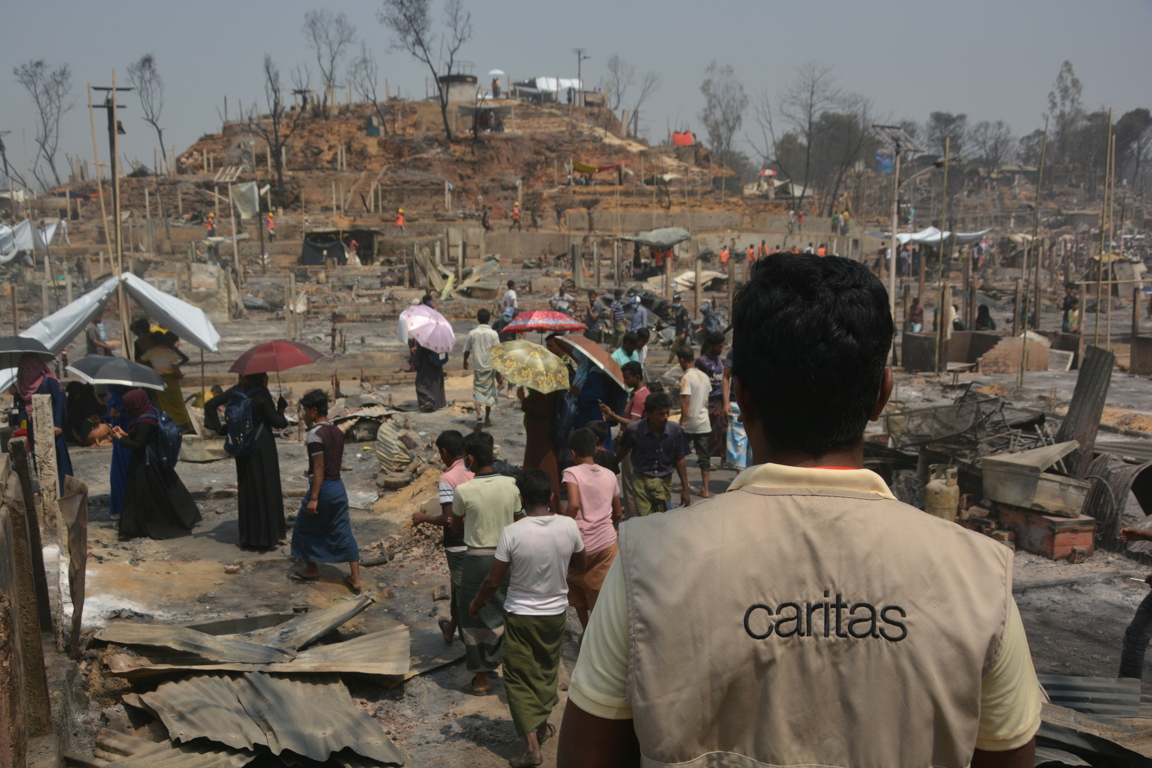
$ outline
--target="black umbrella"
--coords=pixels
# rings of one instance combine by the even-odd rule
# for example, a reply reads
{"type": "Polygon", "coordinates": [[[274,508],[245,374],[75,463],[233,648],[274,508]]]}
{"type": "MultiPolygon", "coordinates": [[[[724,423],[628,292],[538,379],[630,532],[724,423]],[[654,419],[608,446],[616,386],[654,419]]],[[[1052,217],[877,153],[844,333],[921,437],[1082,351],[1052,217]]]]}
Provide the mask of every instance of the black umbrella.
{"type": "Polygon", "coordinates": [[[18,366],[21,358],[26,354],[34,354],[46,362],[50,362],[56,357],[43,343],[36,339],[22,336],[0,338],[0,369],[13,368],[18,366]]]}
{"type": "Polygon", "coordinates": [[[133,362],[125,358],[97,355],[88,355],[65,368],[85,381],[92,384],[118,385],[133,388],[138,387],[162,391],[166,388],[161,375],[150,367],[133,362]]]}

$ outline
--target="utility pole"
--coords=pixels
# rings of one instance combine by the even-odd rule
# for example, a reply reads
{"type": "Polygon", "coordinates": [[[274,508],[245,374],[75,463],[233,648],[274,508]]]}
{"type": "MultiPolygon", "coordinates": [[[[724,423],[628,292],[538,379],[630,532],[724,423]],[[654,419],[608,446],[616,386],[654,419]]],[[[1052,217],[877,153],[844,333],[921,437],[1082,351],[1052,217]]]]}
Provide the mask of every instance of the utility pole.
{"type": "MultiPolygon", "coordinates": [[[[117,94],[121,91],[129,92],[132,88],[117,88],[116,83],[116,71],[112,70],[112,87],[93,87],[93,90],[107,92],[104,105],[93,105],[107,110],[110,151],[110,162],[114,233],[115,237],[115,258],[112,266],[118,277],[123,274],[123,236],[120,213],[119,166],[119,135],[127,133],[117,117],[117,110],[126,106],[117,104],[117,94]]],[[[128,335],[128,316],[122,280],[117,289],[122,347],[122,352],[126,359],[130,357],[131,344],[128,335]]]]}
{"type": "MultiPolygon", "coordinates": [[[[904,151],[924,152],[923,148],[900,126],[881,125],[872,125],[874,129],[880,137],[892,145],[894,153],[894,159],[889,247],[891,256],[888,260],[888,289],[890,308],[894,324],[896,320],[896,275],[898,259],[897,238],[899,207],[899,198],[900,182],[899,178],[902,155],[904,151]]],[[[895,357],[895,339],[893,339],[893,357],[895,357]]]]}
{"type": "Polygon", "coordinates": [[[582,61],[592,58],[584,54],[586,49],[580,48],[576,48],[572,51],[577,55],[578,69],[578,76],[577,80],[578,90],[575,102],[576,106],[584,106],[584,90],[582,80],[582,61]]]}

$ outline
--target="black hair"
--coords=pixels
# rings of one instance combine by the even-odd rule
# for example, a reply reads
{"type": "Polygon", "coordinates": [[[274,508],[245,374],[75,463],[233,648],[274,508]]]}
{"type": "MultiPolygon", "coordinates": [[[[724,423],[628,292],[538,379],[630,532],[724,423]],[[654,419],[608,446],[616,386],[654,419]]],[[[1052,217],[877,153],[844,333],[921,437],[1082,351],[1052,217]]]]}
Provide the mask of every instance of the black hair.
{"type": "Polygon", "coordinates": [[[623,336],[621,344],[629,343],[635,345],[639,345],[639,337],[637,333],[633,331],[628,331],[623,336]]]}
{"type": "Polygon", "coordinates": [[[621,289],[618,288],[614,290],[614,297],[618,298],[623,296],[625,292],[621,289]]]}
{"type": "Polygon", "coordinates": [[[705,350],[716,345],[725,343],[725,337],[723,333],[719,331],[710,331],[705,337],[703,346],[705,350]]]}
{"type": "Polygon", "coordinates": [[[550,476],[544,470],[537,468],[529,468],[521,471],[515,483],[522,497],[525,506],[546,506],[551,502],[552,484],[550,476]]]}
{"type": "Polygon", "coordinates": [[[987,305],[982,304],[978,306],[977,313],[977,318],[979,319],[990,318],[990,311],[987,305]]]}
{"type": "Polygon", "coordinates": [[[489,323],[491,316],[491,311],[485,308],[483,308],[478,310],[477,315],[477,321],[482,324],[486,324],[489,323]]]}
{"type": "Polygon", "coordinates": [[[607,439],[608,433],[608,429],[603,419],[596,419],[586,423],[582,429],[590,431],[593,435],[595,440],[601,444],[607,439]]]}
{"type": "Polygon", "coordinates": [[[594,456],[596,448],[596,437],[590,429],[582,428],[573,431],[569,436],[568,441],[568,446],[577,456],[589,458],[594,456]]]}
{"type": "Polygon", "coordinates": [[[482,432],[473,432],[464,437],[463,446],[464,453],[474,459],[474,469],[491,466],[494,454],[494,443],[492,434],[482,432]]]}
{"type": "Polygon", "coordinates": [[[695,360],[695,352],[691,346],[683,345],[677,350],[676,354],[678,358],[691,362],[695,360]]]}
{"type": "Polygon", "coordinates": [[[169,346],[175,346],[179,341],[178,335],[171,331],[165,331],[164,334],[164,343],[169,346]]]}
{"type": "Polygon", "coordinates": [[[149,335],[150,324],[148,318],[141,317],[133,321],[129,329],[134,333],[140,335],[149,335]]]}
{"type": "Polygon", "coordinates": [[[314,389],[305,393],[300,400],[300,405],[306,409],[315,409],[319,415],[327,415],[329,406],[327,393],[323,390],[319,389],[314,389]]]}
{"type": "Polygon", "coordinates": [[[508,280],[507,283],[507,287],[509,288],[513,288],[516,284],[514,280],[508,280]]]}
{"type": "Polygon", "coordinates": [[[433,300],[433,296],[429,293],[425,293],[421,299],[421,304],[427,304],[428,302],[433,300]]]}
{"type": "Polygon", "coordinates": [[[638,361],[630,361],[621,366],[621,373],[643,378],[643,367],[638,361]]]}
{"type": "Polygon", "coordinates": [[[464,453],[464,436],[458,430],[444,430],[437,438],[435,442],[436,447],[454,457],[461,457],[464,453]]]}
{"type": "Polygon", "coordinates": [[[167,343],[166,335],[164,331],[157,330],[151,332],[149,335],[151,342],[156,345],[166,345],[167,343]]]}
{"type": "Polygon", "coordinates": [[[644,327],[637,330],[636,333],[639,341],[643,341],[647,340],[651,338],[651,334],[648,328],[644,327]]]}
{"type": "Polygon", "coordinates": [[[753,399],[767,442],[776,450],[798,450],[816,458],[859,441],[876,402],[895,331],[883,283],[862,264],[842,257],[811,258],[805,255],[783,254],[768,257],[736,297],[733,316],[732,370],[753,399]]]}
{"type": "Polygon", "coordinates": [[[666,408],[671,409],[672,402],[670,395],[666,392],[652,392],[646,399],[644,406],[644,412],[647,414],[666,408]]]}

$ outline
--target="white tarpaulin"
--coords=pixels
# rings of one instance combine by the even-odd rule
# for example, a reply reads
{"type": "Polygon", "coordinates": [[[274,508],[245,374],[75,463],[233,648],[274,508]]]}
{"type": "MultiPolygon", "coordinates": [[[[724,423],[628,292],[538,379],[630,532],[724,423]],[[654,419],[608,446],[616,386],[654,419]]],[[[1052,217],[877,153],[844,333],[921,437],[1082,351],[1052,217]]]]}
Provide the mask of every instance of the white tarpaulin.
{"type": "Polygon", "coordinates": [[[53,241],[58,228],[59,221],[55,221],[44,226],[33,228],[31,221],[26,219],[13,228],[0,225],[0,263],[7,263],[15,256],[16,252],[23,250],[45,250],[53,241]]]}
{"type": "Polygon", "coordinates": [[[0,223],[0,263],[6,263],[15,257],[16,252],[15,241],[15,234],[13,229],[0,223]]]}
{"type": "Polygon", "coordinates": [[[571,88],[577,91],[581,91],[581,81],[574,78],[534,77],[536,87],[539,91],[554,93],[561,90],[561,98],[568,89],[571,88]]]}
{"type": "Polygon", "coordinates": [[[256,181],[232,185],[232,199],[241,217],[245,219],[256,217],[259,211],[259,189],[256,181]]]}
{"type": "MultiPolygon", "coordinates": [[[[145,311],[161,325],[177,334],[181,339],[210,352],[217,352],[218,333],[203,311],[175,297],[160,291],[131,273],[125,273],[120,278],[112,277],[98,287],[23,331],[20,336],[40,340],[52,353],[59,353],[80,333],[103,308],[117,287],[119,280],[123,279],[125,290],[145,311]]],[[[16,368],[0,370],[0,391],[5,391],[15,382],[16,368]]]]}
{"type": "MultiPolygon", "coordinates": [[[[941,232],[938,228],[931,226],[914,233],[900,233],[895,237],[900,244],[912,243],[917,244],[939,245],[942,241],[952,238],[952,233],[948,231],[941,232]]],[[[977,241],[993,230],[989,229],[978,232],[955,234],[955,242],[963,244],[977,241]]],[[[883,239],[887,239],[891,236],[889,232],[867,232],[868,235],[883,239]]]]}
{"type": "Polygon", "coordinates": [[[161,325],[177,334],[181,339],[209,352],[218,352],[217,343],[220,337],[214,326],[202,310],[159,290],[131,273],[124,273],[121,277],[128,292],[143,309],[161,325]]]}

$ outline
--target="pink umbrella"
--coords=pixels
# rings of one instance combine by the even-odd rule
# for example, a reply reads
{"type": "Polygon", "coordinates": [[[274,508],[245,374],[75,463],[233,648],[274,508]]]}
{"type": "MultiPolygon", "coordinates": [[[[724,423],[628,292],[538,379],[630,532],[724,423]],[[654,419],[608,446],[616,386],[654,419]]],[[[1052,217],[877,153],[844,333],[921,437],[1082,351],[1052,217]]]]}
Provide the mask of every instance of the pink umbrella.
{"type": "Polygon", "coordinates": [[[451,325],[445,317],[434,309],[426,305],[418,305],[408,309],[406,315],[409,336],[422,346],[439,354],[446,354],[452,351],[455,341],[455,336],[451,325]]]}

